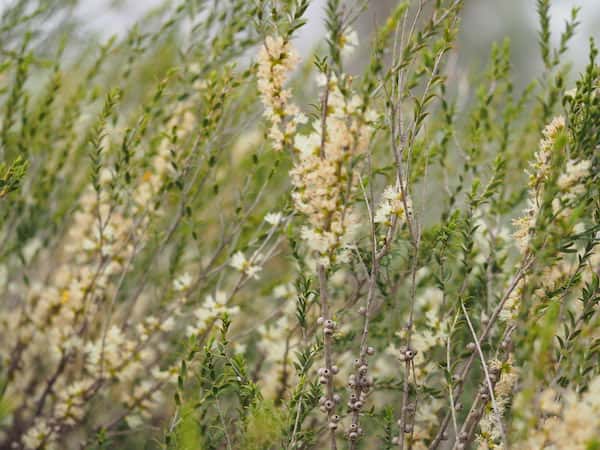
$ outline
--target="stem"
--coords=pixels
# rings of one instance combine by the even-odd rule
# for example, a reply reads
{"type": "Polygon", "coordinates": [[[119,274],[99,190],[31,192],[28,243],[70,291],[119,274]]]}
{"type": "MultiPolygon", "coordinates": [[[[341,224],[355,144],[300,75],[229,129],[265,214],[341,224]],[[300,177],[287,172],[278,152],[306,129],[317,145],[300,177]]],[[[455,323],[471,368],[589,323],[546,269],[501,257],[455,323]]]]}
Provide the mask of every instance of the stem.
{"type": "MultiPolygon", "coordinates": [[[[331,376],[327,377],[326,392],[327,401],[328,400],[335,404],[333,396],[334,396],[332,362],[332,334],[324,333],[324,344],[325,366],[328,369],[331,376]]],[[[319,284],[321,307],[321,315],[325,321],[330,319],[328,302],[327,279],[326,270],[323,264],[319,264],[318,268],[319,284]]],[[[330,429],[330,446],[331,450],[336,450],[337,448],[335,430],[330,429]]],[[[333,412],[333,408],[327,409],[328,423],[330,423],[333,412]]]]}
{"type": "Polygon", "coordinates": [[[477,336],[464,304],[461,298],[460,305],[473,338],[481,363],[493,408],[499,423],[499,426],[504,447],[505,449],[507,440],[503,424],[502,424],[500,412],[494,394],[494,388],[491,381],[486,361],[482,350],[477,338],[477,336]]]}
{"type": "MultiPolygon", "coordinates": [[[[494,324],[510,295],[517,286],[519,282],[525,275],[534,260],[534,258],[524,260],[521,267],[514,276],[507,290],[493,312],[486,326],[476,341],[479,345],[487,338],[494,324]]],[[[462,394],[464,387],[464,382],[471,369],[473,363],[475,359],[475,353],[472,353],[468,359],[460,372],[457,383],[454,389],[454,398],[458,398],[462,394]]],[[[451,412],[448,412],[445,416],[435,437],[429,447],[429,450],[433,450],[438,449],[450,420],[451,412]]]]}

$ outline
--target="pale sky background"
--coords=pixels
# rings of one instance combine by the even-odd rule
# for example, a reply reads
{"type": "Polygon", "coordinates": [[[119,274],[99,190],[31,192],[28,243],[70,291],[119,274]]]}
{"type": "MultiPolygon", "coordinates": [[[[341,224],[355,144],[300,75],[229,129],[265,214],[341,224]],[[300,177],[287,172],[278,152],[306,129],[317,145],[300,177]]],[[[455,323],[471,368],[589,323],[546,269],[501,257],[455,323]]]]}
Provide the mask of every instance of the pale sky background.
{"type": "MultiPolygon", "coordinates": [[[[527,80],[535,75],[541,64],[537,44],[537,20],[535,0],[466,0],[458,48],[461,67],[485,63],[491,44],[495,41],[500,41],[506,36],[510,37],[513,44],[513,62],[517,79],[527,80]]],[[[91,29],[107,35],[123,33],[149,10],[163,1],[161,0],[83,0],[77,10],[76,15],[91,29]],[[110,6],[115,4],[119,5],[118,9],[110,6]]],[[[564,28],[564,20],[569,17],[571,8],[576,5],[581,6],[580,19],[582,24],[571,46],[569,58],[575,62],[575,70],[580,70],[586,64],[589,37],[593,35],[600,47],[600,0],[554,0],[551,6],[553,37],[557,39],[560,31],[564,28]]],[[[313,0],[308,12],[308,22],[294,42],[302,53],[308,53],[323,34],[323,6],[326,0],[313,0]]],[[[394,4],[396,0],[370,0],[376,6],[394,4]]],[[[11,1],[0,0],[0,10],[11,1]]],[[[373,21],[373,16],[364,20],[373,21]]]]}

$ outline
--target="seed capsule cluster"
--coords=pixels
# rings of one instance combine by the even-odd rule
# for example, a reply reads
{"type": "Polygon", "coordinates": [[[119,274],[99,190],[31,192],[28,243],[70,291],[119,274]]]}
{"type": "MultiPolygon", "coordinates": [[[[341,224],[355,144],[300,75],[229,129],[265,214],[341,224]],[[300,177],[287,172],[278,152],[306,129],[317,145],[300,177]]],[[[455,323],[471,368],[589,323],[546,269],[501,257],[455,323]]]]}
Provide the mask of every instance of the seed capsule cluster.
{"type": "Polygon", "coordinates": [[[368,346],[362,351],[360,357],[354,360],[353,364],[356,371],[348,377],[348,386],[351,392],[347,404],[349,411],[352,412],[352,421],[347,436],[350,441],[355,441],[364,433],[359,424],[358,418],[361,410],[364,406],[367,398],[373,386],[373,379],[369,374],[369,365],[365,357],[375,355],[375,348],[368,346]]]}
{"type": "MultiPolygon", "coordinates": [[[[416,412],[416,407],[414,403],[408,403],[405,407],[406,416],[406,421],[404,424],[402,419],[398,419],[397,424],[400,428],[402,433],[407,434],[412,434],[414,429],[414,421],[413,419],[416,412]]],[[[399,360],[403,362],[410,362],[414,359],[418,352],[416,350],[409,347],[406,347],[400,351],[399,360]]],[[[403,438],[402,435],[392,438],[392,443],[396,445],[400,444],[403,438]]]]}
{"type": "MultiPolygon", "coordinates": [[[[320,398],[319,402],[320,410],[328,416],[330,430],[335,431],[338,427],[340,416],[334,413],[335,408],[341,401],[340,395],[333,392],[333,376],[339,373],[339,369],[337,365],[333,365],[330,360],[326,358],[326,367],[322,367],[317,370],[320,384],[325,385],[325,395],[320,398]]],[[[322,326],[325,339],[331,339],[337,327],[337,323],[333,320],[319,317],[317,321],[318,325],[322,326]]]]}

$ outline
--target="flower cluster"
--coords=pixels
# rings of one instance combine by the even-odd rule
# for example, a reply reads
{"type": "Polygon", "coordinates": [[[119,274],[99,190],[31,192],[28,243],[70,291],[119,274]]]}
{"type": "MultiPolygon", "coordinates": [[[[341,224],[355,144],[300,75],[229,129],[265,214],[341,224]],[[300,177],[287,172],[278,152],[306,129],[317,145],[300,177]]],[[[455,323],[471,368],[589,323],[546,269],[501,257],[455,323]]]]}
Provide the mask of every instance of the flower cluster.
{"type": "Polygon", "coordinates": [[[528,430],[526,438],[517,444],[522,448],[552,448],[570,450],[580,450],[592,448],[598,445],[598,430],[600,430],[600,377],[596,376],[583,393],[578,393],[572,390],[567,390],[563,392],[550,388],[541,393],[537,403],[541,411],[536,425],[528,430]]]}
{"type": "Polygon", "coordinates": [[[482,450],[493,449],[502,449],[502,436],[499,424],[503,423],[505,413],[512,399],[513,393],[518,377],[518,373],[512,362],[510,355],[507,361],[493,360],[489,362],[489,370],[492,384],[494,385],[494,393],[495,409],[490,403],[482,419],[479,424],[480,431],[476,439],[477,448],[482,450]]]}
{"type": "Polygon", "coordinates": [[[406,221],[406,216],[410,216],[412,213],[412,204],[409,196],[404,197],[403,191],[398,184],[397,186],[388,186],[384,191],[379,205],[375,213],[374,220],[375,222],[390,227],[396,219],[402,222],[406,221]]]}
{"type": "MultiPolygon", "coordinates": [[[[314,47],[314,64],[303,64],[293,46],[311,0],[224,1],[197,8],[164,6],[138,28],[90,53],[56,36],[24,33],[44,20],[53,28],[63,1],[36,14],[33,0],[23,0],[7,10],[1,31],[5,56],[0,74],[0,101],[4,113],[0,133],[0,237],[0,449],[133,448],[153,444],[166,448],[322,449],[399,448],[412,450],[530,448],[587,450],[600,447],[599,339],[600,255],[598,165],[600,106],[596,47],[574,92],[561,95],[561,77],[547,76],[521,94],[512,87],[508,46],[493,49],[490,68],[472,93],[455,86],[454,58],[462,0],[444,0],[419,9],[401,1],[365,41],[373,44],[348,64],[367,25],[361,14],[378,2],[325,1],[325,40],[314,47]],[[508,170],[528,164],[526,147],[535,151],[525,173],[508,170]],[[523,200],[527,211],[508,230],[523,200]],[[62,48],[77,61],[74,66],[62,57],[62,48]],[[541,121],[558,114],[543,130],[541,121]]],[[[553,49],[548,29],[539,34],[545,64],[551,74],[563,74],[562,57],[576,23],[575,10],[558,49],[553,49]]],[[[540,1],[541,27],[549,23],[549,1],[540,1]]]]}
{"type": "Polygon", "coordinates": [[[326,266],[333,262],[339,262],[347,259],[348,254],[345,250],[352,241],[358,226],[357,216],[348,203],[358,183],[358,179],[353,170],[355,159],[363,153],[368,146],[372,130],[368,119],[372,115],[363,111],[361,98],[357,95],[344,95],[340,87],[340,83],[334,75],[326,84],[327,110],[323,121],[314,121],[311,125],[313,131],[307,135],[297,135],[294,142],[294,147],[297,159],[290,173],[294,189],[293,196],[295,208],[307,217],[309,224],[302,229],[302,236],[311,250],[317,252],[319,263],[326,266]]]}
{"type": "Polygon", "coordinates": [[[243,252],[239,251],[233,255],[230,263],[231,267],[232,267],[243,273],[250,278],[259,279],[259,274],[262,269],[262,267],[256,263],[260,261],[262,258],[260,254],[254,255],[249,261],[246,257],[243,252]]]}
{"type": "MultiPolygon", "coordinates": [[[[78,208],[64,234],[64,244],[60,252],[53,256],[55,265],[46,277],[32,283],[26,304],[12,325],[14,329],[5,346],[20,363],[15,365],[8,393],[18,408],[18,420],[29,425],[20,442],[28,448],[39,448],[31,444],[43,434],[46,444],[56,440],[56,434],[83,421],[87,402],[99,392],[108,397],[114,396],[124,403],[129,387],[157,361],[165,345],[148,346],[148,339],[174,330],[174,317],[168,314],[161,318],[148,314],[133,327],[134,333],[126,331],[130,324],[122,318],[127,314],[127,307],[114,313],[109,300],[119,295],[123,278],[133,270],[132,260],[151,237],[149,226],[152,220],[161,214],[156,200],[176,160],[182,157],[169,151],[170,139],[165,135],[158,144],[158,149],[147,168],[130,190],[122,188],[113,170],[105,167],[100,170],[97,184],[85,187],[77,202],[78,208]],[[30,370],[17,374],[22,368],[37,366],[48,376],[48,380],[30,370]],[[95,318],[105,315],[113,320],[112,324],[95,318]],[[109,386],[119,386],[112,391],[109,386]]],[[[192,95],[187,101],[176,106],[165,126],[176,130],[180,139],[190,134],[196,121],[189,107],[198,99],[192,95]]],[[[110,139],[107,134],[103,140],[105,146],[110,147],[110,139]]],[[[143,164],[144,155],[139,155],[139,163],[143,164]]],[[[176,308],[172,308],[169,314],[176,314],[176,308]]]]}
{"type": "Polygon", "coordinates": [[[569,159],[566,164],[565,171],[559,177],[557,181],[557,187],[561,193],[553,199],[552,206],[553,212],[560,217],[565,218],[569,216],[571,211],[569,205],[572,204],[573,200],[580,196],[586,192],[585,183],[586,178],[590,175],[591,161],[587,160],[576,161],[569,159]]]}
{"type": "Polygon", "coordinates": [[[565,143],[563,140],[566,136],[566,129],[565,118],[562,116],[557,116],[544,128],[542,138],[540,141],[538,150],[535,154],[535,158],[530,167],[529,174],[529,185],[532,190],[536,191],[540,187],[540,183],[546,182],[551,174],[553,154],[557,151],[561,150],[565,143]]]}
{"type": "Polygon", "coordinates": [[[196,336],[206,331],[213,322],[225,314],[232,316],[239,312],[239,306],[227,306],[228,298],[226,293],[222,291],[217,291],[214,296],[212,295],[208,295],[202,305],[193,310],[194,323],[188,326],[187,331],[188,336],[196,336]]]}
{"type": "Polygon", "coordinates": [[[553,155],[555,151],[563,149],[559,147],[565,143],[560,141],[566,134],[564,117],[558,116],[547,125],[543,131],[543,137],[539,145],[539,149],[535,154],[535,158],[531,165],[529,172],[529,182],[530,192],[529,205],[525,215],[513,221],[516,229],[514,235],[521,252],[526,252],[530,242],[531,232],[535,227],[539,212],[544,191],[544,186],[552,172],[552,167],[553,155]]]}
{"type": "Polygon", "coordinates": [[[258,87],[265,110],[265,116],[271,123],[269,134],[274,149],[281,150],[289,143],[296,129],[299,117],[299,109],[290,101],[291,92],[284,87],[290,72],[300,63],[297,54],[289,41],[280,36],[267,36],[258,56],[258,69],[257,73],[258,87]]]}

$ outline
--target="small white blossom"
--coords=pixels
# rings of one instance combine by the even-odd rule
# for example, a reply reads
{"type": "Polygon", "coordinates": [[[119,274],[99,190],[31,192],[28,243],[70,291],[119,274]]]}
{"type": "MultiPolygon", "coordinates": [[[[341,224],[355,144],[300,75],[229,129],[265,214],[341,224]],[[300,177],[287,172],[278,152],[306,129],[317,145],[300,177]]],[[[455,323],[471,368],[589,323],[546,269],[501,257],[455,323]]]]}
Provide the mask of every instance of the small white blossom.
{"type": "Polygon", "coordinates": [[[243,271],[247,263],[247,261],[245,255],[240,250],[233,255],[230,265],[234,268],[240,271],[243,271]]]}
{"type": "Polygon", "coordinates": [[[341,50],[341,54],[346,57],[351,56],[355,51],[359,44],[358,33],[353,29],[349,27],[341,37],[341,43],[340,41],[341,50]]]}
{"type": "Polygon", "coordinates": [[[401,221],[406,219],[405,207],[408,207],[408,213],[410,216],[412,205],[409,197],[405,202],[402,192],[399,186],[388,186],[383,193],[382,199],[375,213],[374,222],[387,225],[391,225],[394,217],[397,217],[401,221]]]}
{"type": "Polygon", "coordinates": [[[258,279],[258,273],[263,269],[259,266],[251,263],[251,261],[247,260],[243,252],[239,251],[234,254],[230,263],[231,266],[241,272],[243,272],[249,277],[253,278],[258,279]]]}
{"type": "Polygon", "coordinates": [[[197,335],[203,332],[211,322],[224,314],[227,314],[231,316],[239,313],[239,306],[227,306],[228,298],[227,294],[222,291],[217,291],[214,296],[210,295],[207,296],[204,302],[200,307],[192,312],[196,319],[195,324],[188,326],[186,333],[188,336],[197,335]]]}
{"type": "Polygon", "coordinates": [[[174,289],[179,292],[187,290],[192,284],[192,278],[190,274],[186,272],[174,280],[173,283],[174,289]]]}
{"type": "Polygon", "coordinates": [[[265,216],[264,221],[274,226],[277,226],[282,220],[283,216],[281,213],[277,212],[278,213],[269,213],[265,216]]]}
{"type": "Polygon", "coordinates": [[[55,441],[53,433],[51,429],[48,425],[45,419],[37,419],[34,426],[31,427],[23,436],[22,441],[25,448],[29,450],[34,450],[43,445],[46,450],[55,449],[54,445],[55,441]]]}
{"type": "Polygon", "coordinates": [[[557,182],[558,187],[562,190],[565,191],[569,189],[578,191],[579,194],[583,190],[583,186],[578,186],[580,180],[588,176],[591,168],[591,161],[587,160],[577,161],[569,160],[566,165],[565,173],[561,174],[557,182]]]}

